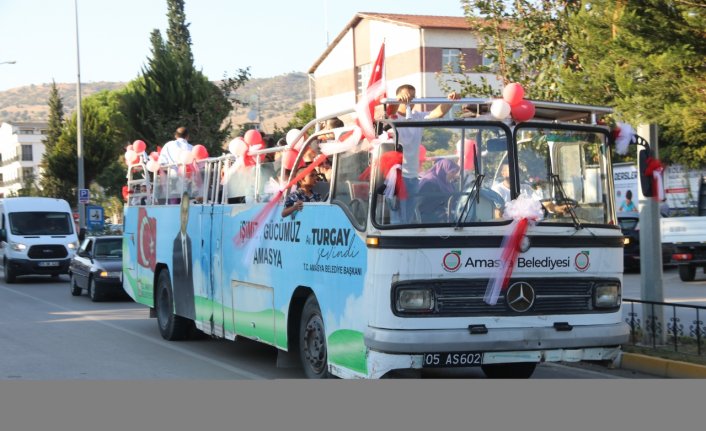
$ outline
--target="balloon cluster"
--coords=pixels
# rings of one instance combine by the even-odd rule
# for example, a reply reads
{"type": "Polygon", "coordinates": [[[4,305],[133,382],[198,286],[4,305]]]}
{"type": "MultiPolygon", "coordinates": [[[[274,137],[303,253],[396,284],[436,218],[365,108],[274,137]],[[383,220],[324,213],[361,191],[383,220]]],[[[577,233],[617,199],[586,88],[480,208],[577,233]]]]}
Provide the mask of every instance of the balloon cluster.
{"type": "MultiPolygon", "coordinates": [[[[205,159],[209,157],[206,147],[198,143],[192,147],[191,151],[181,151],[176,158],[181,163],[187,165],[197,161],[205,159]]],[[[137,140],[126,147],[125,157],[125,161],[128,166],[138,163],[144,157],[146,149],[145,141],[137,140]]],[[[158,148],[158,151],[152,151],[147,158],[146,165],[147,170],[154,173],[158,171],[160,166],[159,159],[161,149],[158,148]]]]}
{"type": "Polygon", "coordinates": [[[517,122],[527,121],[533,118],[535,114],[535,105],[530,101],[524,99],[524,89],[519,83],[509,83],[503,90],[503,98],[494,100],[491,104],[490,109],[491,115],[498,120],[503,120],[507,118],[511,115],[513,120],[517,122]]]}
{"type": "Polygon", "coordinates": [[[228,148],[230,152],[238,158],[238,162],[236,163],[246,166],[252,166],[256,164],[256,160],[252,153],[264,147],[264,142],[259,131],[252,129],[247,131],[243,137],[236,137],[229,143],[228,148]]]}

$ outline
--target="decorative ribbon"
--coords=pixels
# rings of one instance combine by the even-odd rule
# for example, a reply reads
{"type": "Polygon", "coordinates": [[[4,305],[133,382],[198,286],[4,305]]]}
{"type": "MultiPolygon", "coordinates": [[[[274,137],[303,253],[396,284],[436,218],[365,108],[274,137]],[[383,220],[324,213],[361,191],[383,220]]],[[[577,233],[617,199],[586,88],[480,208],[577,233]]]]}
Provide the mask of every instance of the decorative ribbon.
{"type": "Polygon", "coordinates": [[[616,126],[613,130],[613,135],[616,145],[616,153],[623,155],[627,153],[629,144],[635,137],[636,133],[633,127],[628,124],[624,123],[617,122],[616,126]]]}
{"type": "Polygon", "coordinates": [[[401,175],[401,164],[396,164],[391,167],[387,174],[385,178],[385,188],[383,194],[386,198],[393,198],[395,194],[397,187],[397,182],[401,175]]]}
{"type": "Polygon", "coordinates": [[[496,274],[490,278],[484,297],[484,301],[491,306],[496,304],[500,293],[506,289],[508,282],[511,277],[517,257],[519,253],[522,239],[525,235],[530,223],[534,224],[543,218],[543,212],[541,202],[520,194],[518,198],[507,203],[505,207],[504,218],[514,220],[509,226],[511,231],[503,238],[500,265],[496,274]]]}
{"type": "Polygon", "coordinates": [[[664,167],[660,161],[649,156],[646,160],[646,164],[645,175],[652,176],[652,197],[655,201],[660,202],[665,200],[665,197],[663,183],[663,175],[664,167]]]}

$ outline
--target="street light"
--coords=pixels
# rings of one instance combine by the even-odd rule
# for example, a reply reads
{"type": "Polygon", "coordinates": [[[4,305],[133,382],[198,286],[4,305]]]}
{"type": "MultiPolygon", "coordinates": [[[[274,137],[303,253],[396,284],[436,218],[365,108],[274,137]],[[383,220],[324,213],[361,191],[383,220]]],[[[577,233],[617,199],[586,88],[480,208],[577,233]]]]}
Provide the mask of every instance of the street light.
{"type": "Polygon", "coordinates": [[[78,0],[74,0],[75,12],[76,34],[77,78],[77,147],[78,169],[78,189],[77,194],[79,194],[78,204],[79,220],[79,228],[80,230],[85,228],[85,205],[81,202],[80,191],[85,188],[84,181],[83,139],[82,132],[82,118],[81,95],[80,65],[79,46],[79,35],[77,3],[78,0]]]}

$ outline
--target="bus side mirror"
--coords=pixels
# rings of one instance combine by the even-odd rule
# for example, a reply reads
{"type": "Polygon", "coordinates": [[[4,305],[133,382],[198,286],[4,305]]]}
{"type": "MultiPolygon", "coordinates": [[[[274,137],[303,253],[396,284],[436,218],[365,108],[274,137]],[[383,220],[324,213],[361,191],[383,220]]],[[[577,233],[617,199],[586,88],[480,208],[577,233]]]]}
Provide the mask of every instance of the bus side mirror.
{"type": "Polygon", "coordinates": [[[638,160],[638,166],[639,176],[642,193],[645,197],[653,197],[656,191],[653,188],[653,184],[650,176],[648,176],[645,174],[647,167],[651,151],[648,147],[639,151],[638,160]]]}

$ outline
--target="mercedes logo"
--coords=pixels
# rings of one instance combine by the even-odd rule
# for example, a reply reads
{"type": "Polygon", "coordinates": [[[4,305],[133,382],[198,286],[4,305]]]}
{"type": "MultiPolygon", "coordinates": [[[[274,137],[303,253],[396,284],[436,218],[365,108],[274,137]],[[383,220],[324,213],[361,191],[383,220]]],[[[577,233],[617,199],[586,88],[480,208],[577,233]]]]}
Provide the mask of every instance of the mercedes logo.
{"type": "Polygon", "coordinates": [[[520,313],[528,311],[533,305],[535,298],[535,292],[531,285],[525,282],[518,282],[509,286],[506,295],[506,302],[509,308],[516,312],[520,313]]]}

